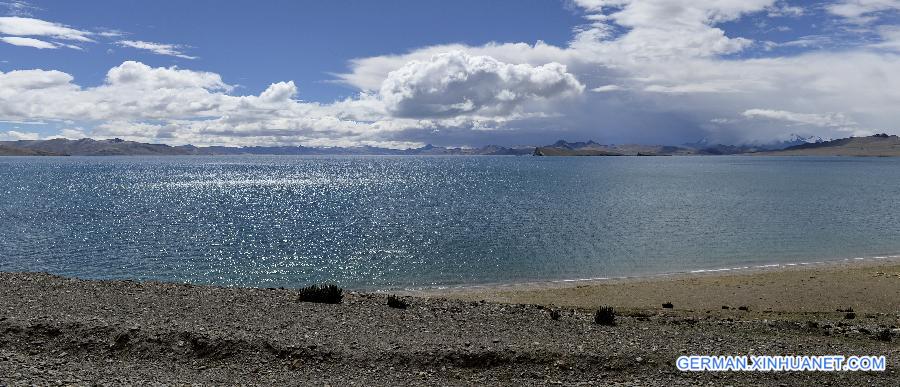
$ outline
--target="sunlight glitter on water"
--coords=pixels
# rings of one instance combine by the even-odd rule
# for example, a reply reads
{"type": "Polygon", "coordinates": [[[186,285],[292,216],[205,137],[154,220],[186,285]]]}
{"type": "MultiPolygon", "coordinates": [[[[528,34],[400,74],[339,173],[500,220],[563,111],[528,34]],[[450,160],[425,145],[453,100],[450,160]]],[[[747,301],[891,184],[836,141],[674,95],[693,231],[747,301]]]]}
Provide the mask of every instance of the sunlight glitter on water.
{"type": "Polygon", "coordinates": [[[293,286],[328,281],[356,288],[382,288],[457,285],[615,277],[815,261],[851,257],[888,256],[900,252],[900,207],[888,206],[900,192],[894,182],[900,181],[900,162],[893,159],[776,158],[760,157],[578,158],[486,157],[253,157],[75,158],[17,158],[0,160],[0,257],[0,270],[44,271],[91,278],[133,278],[249,286],[293,286]]]}

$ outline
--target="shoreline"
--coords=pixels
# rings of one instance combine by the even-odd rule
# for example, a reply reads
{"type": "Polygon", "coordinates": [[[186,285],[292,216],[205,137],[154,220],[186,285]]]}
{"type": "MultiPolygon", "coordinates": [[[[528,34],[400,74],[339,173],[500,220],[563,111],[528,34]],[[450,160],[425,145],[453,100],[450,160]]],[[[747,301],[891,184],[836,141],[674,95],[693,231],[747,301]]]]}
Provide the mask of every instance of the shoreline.
{"type": "Polygon", "coordinates": [[[398,288],[374,289],[364,290],[376,293],[400,293],[412,295],[426,294],[441,294],[480,289],[538,289],[609,283],[619,283],[724,275],[740,275],[782,271],[822,268],[856,267],[886,263],[900,263],[900,254],[830,259],[826,260],[732,266],[708,269],[690,269],[678,271],[626,276],[612,276],[542,280],[499,282],[493,282],[477,284],[433,285],[416,287],[398,288]]]}
{"type": "Polygon", "coordinates": [[[859,311],[895,314],[900,318],[900,256],[887,255],[863,258],[859,257],[838,260],[734,267],[722,269],[700,270],[645,276],[533,282],[509,284],[465,286],[411,291],[404,294],[423,297],[442,297],[461,300],[521,304],[534,304],[552,307],[596,308],[605,305],[632,310],[658,309],[662,303],[673,303],[676,309],[714,313],[742,306],[758,311],[787,313],[798,317],[811,313],[830,313],[849,308],[859,311]]]}
{"type": "Polygon", "coordinates": [[[537,290],[514,290],[504,294],[465,293],[400,296],[409,306],[403,310],[388,306],[387,294],[346,292],[340,305],[299,302],[297,290],[225,287],[145,281],[76,279],[41,273],[0,273],[0,385],[151,385],[155,384],[270,385],[595,385],[628,386],[718,385],[749,386],[813,384],[895,386],[900,368],[897,346],[900,334],[900,262],[880,262],[872,264],[779,270],[753,274],[702,275],[689,278],[640,280],[537,290]],[[886,372],[811,372],[711,373],[679,372],[673,361],[682,354],[885,355],[888,362],[886,372]],[[750,304],[750,310],[720,309],[717,292],[705,292],[718,281],[728,287],[740,286],[774,293],[802,278],[816,290],[815,298],[788,294],[816,307],[809,311],[787,302],[783,311],[750,304]],[[595,324],[593,313],[599,304],[616,306],[615,326],[595,324]],[[677,289],[692,297],[713,300],[714,307],[694,306],[679,297],[677,289]],[[857,311],[852,318],[821,301],[830,297],[857,311]],[[852,295],[870,303],[848,304],[842,298],[848,289],[869,289],[852,295]],[[662,308],[658,302],[673,301],[674,309],[662,308]]]}

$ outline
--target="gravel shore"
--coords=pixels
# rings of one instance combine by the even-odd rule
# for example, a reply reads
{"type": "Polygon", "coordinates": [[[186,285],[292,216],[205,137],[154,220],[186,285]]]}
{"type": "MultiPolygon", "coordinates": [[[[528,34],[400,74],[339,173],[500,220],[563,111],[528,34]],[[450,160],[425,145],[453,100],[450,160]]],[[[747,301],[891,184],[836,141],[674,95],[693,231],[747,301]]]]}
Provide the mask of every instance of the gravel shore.
{"type": "Polygon", "coordinates": [[[427,294],[402,297],[410,304],[406,310],[387,307],[385,294],[347,293],[340,305],[299,302],[296,290],[230,288],[149,282],[81,280],[37,273],[0,273],[0,385],[418,385],[601,385],[626,386],[733,385],[853,385],[896,386],[900,377],[900,340],[897,329],[900,307],[864,305],[852,321],[844,312],[716,309],[643,307],[600,301],[620,308],[614,327],[593,323],[593,304],[552,307],[561,313],[558,320],[551,319],[549,306],[480,301],[481,293],[427,294]],[[674,360],[682,354],[715,354],[886,355],[887,372],[827,373],[686,373],[675,370],[674,360]],[[891,332],[886,342],[883,330],[891,332]]]}

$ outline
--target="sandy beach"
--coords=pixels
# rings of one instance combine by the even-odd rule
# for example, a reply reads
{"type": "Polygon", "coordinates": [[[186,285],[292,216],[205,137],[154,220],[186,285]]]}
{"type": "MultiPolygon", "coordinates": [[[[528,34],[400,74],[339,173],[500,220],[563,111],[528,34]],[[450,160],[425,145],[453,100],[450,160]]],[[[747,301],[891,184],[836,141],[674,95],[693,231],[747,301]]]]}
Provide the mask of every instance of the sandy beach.
{"type": "Polygon", "coordinates": [[[862,312],[900,312],[900,259],[896,257],[884,257],[801,264],[776,265],[641,277],[595,280],[581,280],[427,290],[410,294],[431,295],[466,300],[484,300],[492,302],[533,304],[564,307],[595,308],[601,305],[612,305],[620,308],[640,310],[658,308],[662,303],[671,302],[676,310],[691,311],[720,311],[724,305],[733,308],[747,306],[753,311],[801,314],[810,313],[828,313],[847,308],[862,312]]]}
{"type": "Polygon", "coordinates": [[[895,386],[900,376],[900,262],[868,261],[739,272],[698,274],[578,283],[531,284],[425,291],[402,297],[410,304],[406,310],[387,307],[385,294],[347,293],[339,305],[299,302],[295,290],[230,288],[149,282],[81,280],[37,273],[0,273],[0,385],[553,385],[673,386],[704,385],[854,385],[895,386]],[[711,354],[884,355],[888,359],[886,372],[689,373],[677,371],[673,361],[682,354],[711,354]],[[616,326],[595,325],[592,312],[600,305],[610,305],[617,309],[616,326]],[[853,319],[836,309],[853,308],[853,319]],[[550,318],[550,309],[560,312],[558,321],[550,318]],[[672,302],[673,308],[661,308],[664,302],[672,302]]]}

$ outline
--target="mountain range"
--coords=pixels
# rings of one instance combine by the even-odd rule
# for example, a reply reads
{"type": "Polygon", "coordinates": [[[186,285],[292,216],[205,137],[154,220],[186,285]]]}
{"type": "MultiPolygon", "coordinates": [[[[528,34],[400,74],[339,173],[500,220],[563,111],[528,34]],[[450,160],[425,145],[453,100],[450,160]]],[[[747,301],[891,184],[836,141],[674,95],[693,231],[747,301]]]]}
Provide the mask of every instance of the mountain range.
{"type": "Polygon", "coordinates": [[[513,148],[491,145],[479,148],[449,148],[430,145],[402,150],[367,146],[357,147],[315,147],[293,146],[258,147],[227,147],[221,146],[197,147],[192,145],[172,146],[161,144],[150,144],[118,139],[97,140],[84,138],[79,140],[58,139],[42,140],[24,140],[0,142],[0,155],[58,155],[85,156],[120,156],[143,155],[163,156],[182,155],[527,155],[533,153],[534,147],[513,148]]]}
{"type": "Polygon", "coordinates": [[[760,155],[799,156],[870,156],[891,157],[900,156],[900,139],[897,135],[877,134],[876,135],[864,137],[853,137],[821,142],[802,144],[786,148],[780,151],[756,153],[760,155]]]}
{"type": "Polygon", "coordinates": [[[704,141],[684,144],[679,146],[628,144],[601,144],[593,141],[581,142],[569,142],[561,140],[546,146],[507,147],[492,145],[476,148],[452,148],[428,145],[419,148],[395,149],[366,146],[356,147],[306,147],[302,146],[246,147],[231,147],[219,146],[199,147],[191,145],[173,146],[162,144],[150,144],[118,139],[96,140],[87,138],[78,140],[59,139],[37,140],[0,141],[0,156],[119,156],[142,155],[148,156],[193,155],[525,155],[548,156],[648,156],[748,154],[761,155],[829,155],[852,156],[900,156],[900,138],[894,135],[879,134],[867,137],[853,137],[828,141],[815,137],[804,138],[797,136],[787,141],[769,144],[735,145],[710,144],[704,141]]]}
{"type": "Polygon", "coordinates": [[[799,145],[814,143],[819,143],[826,141],[818,137],[803,137],[796,135],[792,135],[789,140],[762,144],[727,145],[719,144],[712,144],[704,140],[692,143],[686,143],[679,146],[631,144],[619,145],[612,145],[600,144],[593,141],[583,142],[568,142],[560,140],[553,144],[535,148],[534,155],[541,156],[662,156],[685,155],[721,155],[740,154],[780,150],[799,145]]]}

